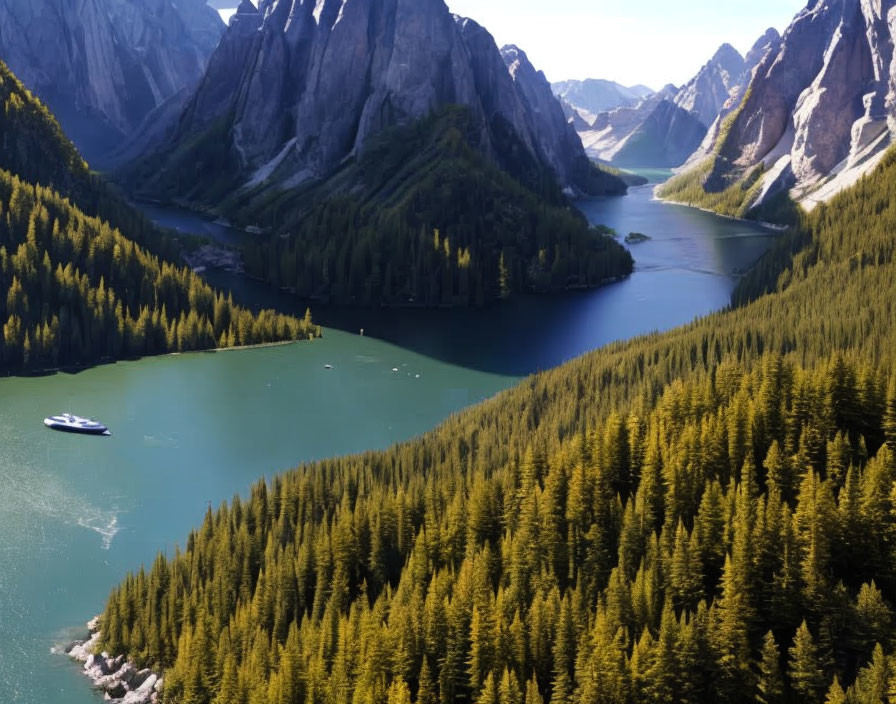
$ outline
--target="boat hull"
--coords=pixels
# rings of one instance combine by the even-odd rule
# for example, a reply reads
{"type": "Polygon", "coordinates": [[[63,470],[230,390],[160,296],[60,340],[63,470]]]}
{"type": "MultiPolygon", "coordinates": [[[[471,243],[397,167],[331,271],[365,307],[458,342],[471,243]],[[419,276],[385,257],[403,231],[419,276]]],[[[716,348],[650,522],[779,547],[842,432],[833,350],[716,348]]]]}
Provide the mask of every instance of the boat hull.
{"type": "Polygon", "coordinates": [[[44,423],[46,427],[52,430],[74,434],[101,436],[111,434],[105,426],[87,427],[80,427],[52,421],[48,419],[44,423]]]}

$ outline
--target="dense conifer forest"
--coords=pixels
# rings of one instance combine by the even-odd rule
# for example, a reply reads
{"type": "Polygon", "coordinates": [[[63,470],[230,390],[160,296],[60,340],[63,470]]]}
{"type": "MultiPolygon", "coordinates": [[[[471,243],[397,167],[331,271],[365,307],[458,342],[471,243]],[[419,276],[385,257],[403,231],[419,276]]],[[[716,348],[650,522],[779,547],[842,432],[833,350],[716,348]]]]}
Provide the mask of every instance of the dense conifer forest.
{"type": "Polygon", "coordinates": [[[74,146],[66,139],[49,111],[0,63],[0,238],[0,325],[0,371],[22,371],[95,363],[105,359],[301,339],[318,334],[308,315],[304,321],[266,311],[256,315],[233,304],[232,299],[216,293],[188,269],[168,262],[158,252],[176,253],[176,247],[89,171],[74,146]],[[124,236],[111,222],[116,224],[135,239],[124,236]],[[150,250],[134,241],[145,241],[150,250]]]}
{"type": "Polygon", "coordinates": [[[165,671],[164,701],[183,704],[374,704],[572,704],[657,702],[884,703],[896,688],[896,373],[896,157],[890,155],[875,173],[804,220],[743,283],[732,308],[666,334],[619,343],[537,376],[415,441],[381,452],[303,466],[210,513],[182,550],[129,577],[112,592],[102,619],[103,647],[165,671]]]}
{"type": "MultiPolygon", "coordinates": [[[[509,135],[495,148],[502,156],[503,170],[478,147],[483,132],[465,107],[449,107],[418,123],[389,130],[371,141],[360,156],[324,182],[286,190],[272,189],[263,184],[254,189],[242,189],[221,207],[228,216],[242,226],[259,225],[266,233],[244,248],[248,272],[276,286],[294,291],[300,296],[347,304],[419,305],[423,306],[482,305],[524,290],[544,293],[601,285],[632,273],[633,261],[628,251],[604,232],[590,228],[582,215],[568,204],[553,175],[534,161],[526,147],[509,135]]],[[[208,173],[235,174],[235,165],[221,166],[219,144],[208,144],[210,164],[190,153],[190,162],[159,175],[158,162],[151,158],[136,166],[130,178],[140,185],[164,177],[169,179],[164,196],[214,200],[223,187],[208,183],[208,173]],[[211,189],[197,194],[196,187],[211,189]]],[[[589,178],[595,192],[625,193],[625,184],[617,176],[592,165],[589,178]]]]}
{"type": "Polygon", "coordinates": [[[16,175],[27,183],[48,187],[77,206],[85,214],[98,217],[127,234],[128,238],[158,255],[174,260],[180,255],[181,245],[177,237],[161,231],[125,201],[118,191],[100,176],[92,172],[75,147],[64,134],[52,113],[26,89],[0,59],[0,102],[3,106],[0,116],[0,168],[16,175]]]}

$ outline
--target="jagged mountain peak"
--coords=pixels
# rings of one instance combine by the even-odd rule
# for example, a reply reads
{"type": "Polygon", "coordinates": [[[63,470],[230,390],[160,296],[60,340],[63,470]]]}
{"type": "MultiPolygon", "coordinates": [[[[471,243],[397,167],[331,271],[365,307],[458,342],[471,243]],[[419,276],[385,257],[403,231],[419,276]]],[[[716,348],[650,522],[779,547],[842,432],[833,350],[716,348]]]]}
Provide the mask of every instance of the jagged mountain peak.
{"type": "Polygon", "coordinates": [[[503,57],[489,32],[473,20],[453,15],[442,0],[378,0],[374,2],[346,2],[342,0],[261,0],[258,15],[237,15],[210,61],[203,81],[157,150],[174,154],[218,128],[234,165],[226,176],[230,187],[252,188],[276,182],[287,188],[326,178],[348,158],[359,154],[371,138],[387,128],[415,122],[450,104],[466,105],[481,128],[482,149],[500,162],[509,135],[527,151],[530,158],[553,172],[561,186],[584,192],[588,179],[587,156],[542,73],[536,70],[520,47],[505,47],[503,57]]]}
{"type": "Polygon", "coordinates": [[[242,0],[236,10],[236,14],[240,15],[255,14],[259,14],[259,11],[255,4],[250,0],[242,0]]]}
{"type": "Polygon", "coordinates": [[[507,44],[500,49],[500,53],[506,64],[510,75],[515,79],[521,74],[528,74],[531,76],[537,76],[539,80],[547,81],[543,72],[535,68],[529,59],[525,51],[514,44],[507,44]]]}
{"type": "Polygon", "coordinates": [[[673,97],[679,92],[680,88],[672,83],[668,83],[659,90],[658,94],[662,95],[665,97],[673,97]]]}
{"type": "Polygon", "coordinates": [[[737,49],[734,48],[731,44],[726,42],[719,47],[713,56],[710,63],[714,63],[719,65],[726,70],[735,71],[742,69],[744,58],[737,49]]]}
{"type": "Polygon", "coordinates": [[[781,35],[776,28],[771,27],[758,39],[747,53],[745,57],[745,63],[747,71],[753,71],[762,61],[769,52],[776,51],[780,46],[782,39],[781,35]]]}

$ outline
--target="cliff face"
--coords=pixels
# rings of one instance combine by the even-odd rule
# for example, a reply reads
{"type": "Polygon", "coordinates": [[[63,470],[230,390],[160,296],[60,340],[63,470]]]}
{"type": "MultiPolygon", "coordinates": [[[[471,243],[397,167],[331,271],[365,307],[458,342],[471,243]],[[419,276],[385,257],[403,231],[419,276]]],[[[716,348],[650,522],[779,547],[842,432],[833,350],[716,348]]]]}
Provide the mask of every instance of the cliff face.
{"type": "Polygon", "coordinates": [[[706,127],[695,114],[677,105],[669,100],[662,100],[620,147],[614,156],[613,164],[623,167],[651,166],[664,167],[673,167],[682,164],[701,143],[706,133],[706,127]]]}
{"type": "Polygon", "coordinates": [[[177,92],[199,80],[224,28],[219,16],[201,0],[0,0],[0,56],[31,90],[44,100],[59,118],[64,129],[90,159],[100,158],[130,135],[147,114],[177,92]]]}
{"type": "Polygon", "coordinates": [[[675,105],[689,112],[708,128],[712,124],[730,97],[732,92],[742,84],[747,67],[745,60],[730,44],[723,44],[710,61],[705,64],[694,78],[680,90],[673,101],[675,105]]]}
{"type": "Polygon", "coordinates": [[[522,51],[508,46],[502,56],[490,34],[472,20],[454,17],[442,0],[263,0],[258,9],[245,0],[211,59],[203,79],[178,120],[177,127],[156,150],[164,169],[165,155],[182,155],[215,133],[215,148],[231,151],[229,186],[291,188],[328,177],[346,158],[358,154],[371,137],[392,126],[410,124],[449,104],[467,105],[481,129],[481,148],[503,166],[518,159],[517,146],[522,144],[529,159],[552,171],[561,185],[574,191],[589,191],[589,164],[579,141],[543,75],[535,71],[522,51]]]}
{"type": "Polygon", "coordinates": [[[776,50],[766,55],[756,68],[749,93],[730,121],[730,129],[714,142],[708,156],[713,160],[703,184],[709,192],[726,187],[761,165],[764,170],[754,207],[785,191],[808,207],[827,199],[855,181],[878,163],[896,128],[894,97],[896,70],[893,60],[893,33],[896,28],[896,2],[892,0],[813,0],[793,21],[776,50]]]}

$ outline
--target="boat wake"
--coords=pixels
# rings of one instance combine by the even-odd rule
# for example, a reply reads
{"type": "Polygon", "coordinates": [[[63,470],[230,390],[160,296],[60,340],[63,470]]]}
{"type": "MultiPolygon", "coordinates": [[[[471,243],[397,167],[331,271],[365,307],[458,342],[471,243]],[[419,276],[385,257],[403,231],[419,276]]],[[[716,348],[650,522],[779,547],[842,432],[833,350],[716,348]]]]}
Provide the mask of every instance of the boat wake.
{"type": "Polygon", "coordinates": [[[99,515],[79,518],[77,522],[79,526],[93,531],[99,534],[102,540],[102,548],[108,551],[111,547],[112,542],[120,529],[117,514],[103,514],[103,512],[98,512],[99,515]]]}
{"type": "Polygon", "coordinates": [[[31,535],[30,543],[40,550],[55,550],[59,543],[54,537],[54,523],[85,528],[100,535],[102,548],[108,550],[120,528],[119,521],[120,509],[114,503],[103,506],[98,505],[50,473],[19,459],[7,458],[0,457],[0,486],[4,487],[0,495],[0,529],[4,534],[4,545],[0,547],[0,551],[14,551],[18,546],[30,542],[24,536],[31,535]]]}

